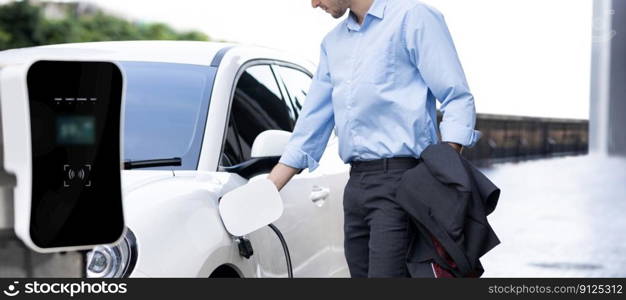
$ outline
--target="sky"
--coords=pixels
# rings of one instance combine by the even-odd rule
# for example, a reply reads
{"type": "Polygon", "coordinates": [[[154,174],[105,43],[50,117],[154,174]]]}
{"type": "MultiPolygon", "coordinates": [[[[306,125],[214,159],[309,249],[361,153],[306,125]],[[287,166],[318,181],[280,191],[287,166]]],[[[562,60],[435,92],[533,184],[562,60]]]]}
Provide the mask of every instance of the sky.
{"type": "MultiPolygon", "coordinates": [[[[589,102],[592,25],[592,0],[422,0],[443,12],[453,37],[471,89],[475,97],[476,109],[479,113],[586,119],[589,115],[589,102]]],[[[331,17],[319,9],[312,9],[309,0],[175,0],[87,0],[136,20],[165,22],[178,29],[193,29],[202,31],[213,38],[248,44],[260,45],[296,53],[316,63],[318,59],[319,43],[325,34],[341,21],[331,17]]]]}

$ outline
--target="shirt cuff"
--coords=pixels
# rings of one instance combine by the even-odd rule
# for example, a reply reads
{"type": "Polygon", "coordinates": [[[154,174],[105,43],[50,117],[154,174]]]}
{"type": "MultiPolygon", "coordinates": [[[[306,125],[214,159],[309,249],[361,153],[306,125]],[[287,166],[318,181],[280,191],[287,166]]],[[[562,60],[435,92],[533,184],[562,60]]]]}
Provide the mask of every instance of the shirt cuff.
{"type": "Polygon", "coordinates": [[[314,171],[319,165],[319,162],[310,155],[299,149],[293,148],[286,148],[281,157],[279,161],[281,163],[296,169],[303,169],[308,168],[310,172],[314,171]]]}
{"type": "Polygon", "coordinates": [[[451,142],[459,144],[467,148],[472,148],[479,141],[482,136],[482,132],[475,130],[471,128],[442,123],[440,127],[441,134],[442,138],[442,142],[451,142]]]}

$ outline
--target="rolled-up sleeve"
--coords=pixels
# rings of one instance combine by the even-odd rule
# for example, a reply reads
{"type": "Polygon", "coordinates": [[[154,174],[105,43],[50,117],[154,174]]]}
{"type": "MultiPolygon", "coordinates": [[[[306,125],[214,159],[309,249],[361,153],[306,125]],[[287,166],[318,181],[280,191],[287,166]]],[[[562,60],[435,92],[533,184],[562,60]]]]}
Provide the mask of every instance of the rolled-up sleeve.
{"type": "Polygon", "coordinates": [[[443,119],[440,125],[441,137],[443,142],[454,142],[469,148],[473,147],[483,134],[479,131],[474,129],[476,121],[476,114],[474,98],[470,90],[461,64],[451,36],[442,14],[435,9],[424,4],[420,4],[407,12],[403,21],[403,40],[412,62],[418,68],[419,72],[429,89],[441,104],[440,109],[443,113],[443,119]]]}
{"type": "Polygon", "coordinates": [[[279,162],[294,168],[301,169],[307,168],[311,171],[315,170],[318,166],[329,139],[331,133],[334,126],[334,117],[332,103],[332,87],[327,60],[327,56],[323,41],[322,41],[320,55],[320,60],[317,71],[313,78],[310,88],[291,137],[281,157],[279,162]]]}

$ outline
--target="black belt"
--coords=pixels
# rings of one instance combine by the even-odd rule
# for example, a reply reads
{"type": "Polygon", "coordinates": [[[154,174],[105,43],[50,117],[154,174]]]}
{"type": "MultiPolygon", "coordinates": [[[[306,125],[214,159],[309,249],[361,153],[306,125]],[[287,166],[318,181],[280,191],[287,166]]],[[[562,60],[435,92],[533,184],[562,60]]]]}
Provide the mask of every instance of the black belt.
{"type": "Polygon", "coordinates": [[[351,173],[356,172],[381,171],[385,171],[391,169],[409,169],[414,167],[419,164],[420,160],[416,158],[412,157],[394,157],[390,158],[386,158],[373,160],[357,161],[353,161],[350,163],[351,167],[351,173]]]}

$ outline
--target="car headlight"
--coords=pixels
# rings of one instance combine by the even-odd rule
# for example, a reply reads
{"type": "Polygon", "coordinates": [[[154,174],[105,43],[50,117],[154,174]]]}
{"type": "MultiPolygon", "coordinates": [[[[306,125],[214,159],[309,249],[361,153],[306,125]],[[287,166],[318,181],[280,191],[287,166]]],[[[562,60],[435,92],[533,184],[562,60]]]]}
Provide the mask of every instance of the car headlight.
{"type": "Polygon", "coordinates": [[[128,227],[122,240],[117,245],[111,246],[97,246],[92,250],[87,253],[87,277],[94,278],[121,278],[128,277],[134,268],[137,260],[137,247],[135,235],[128,227]]]}

